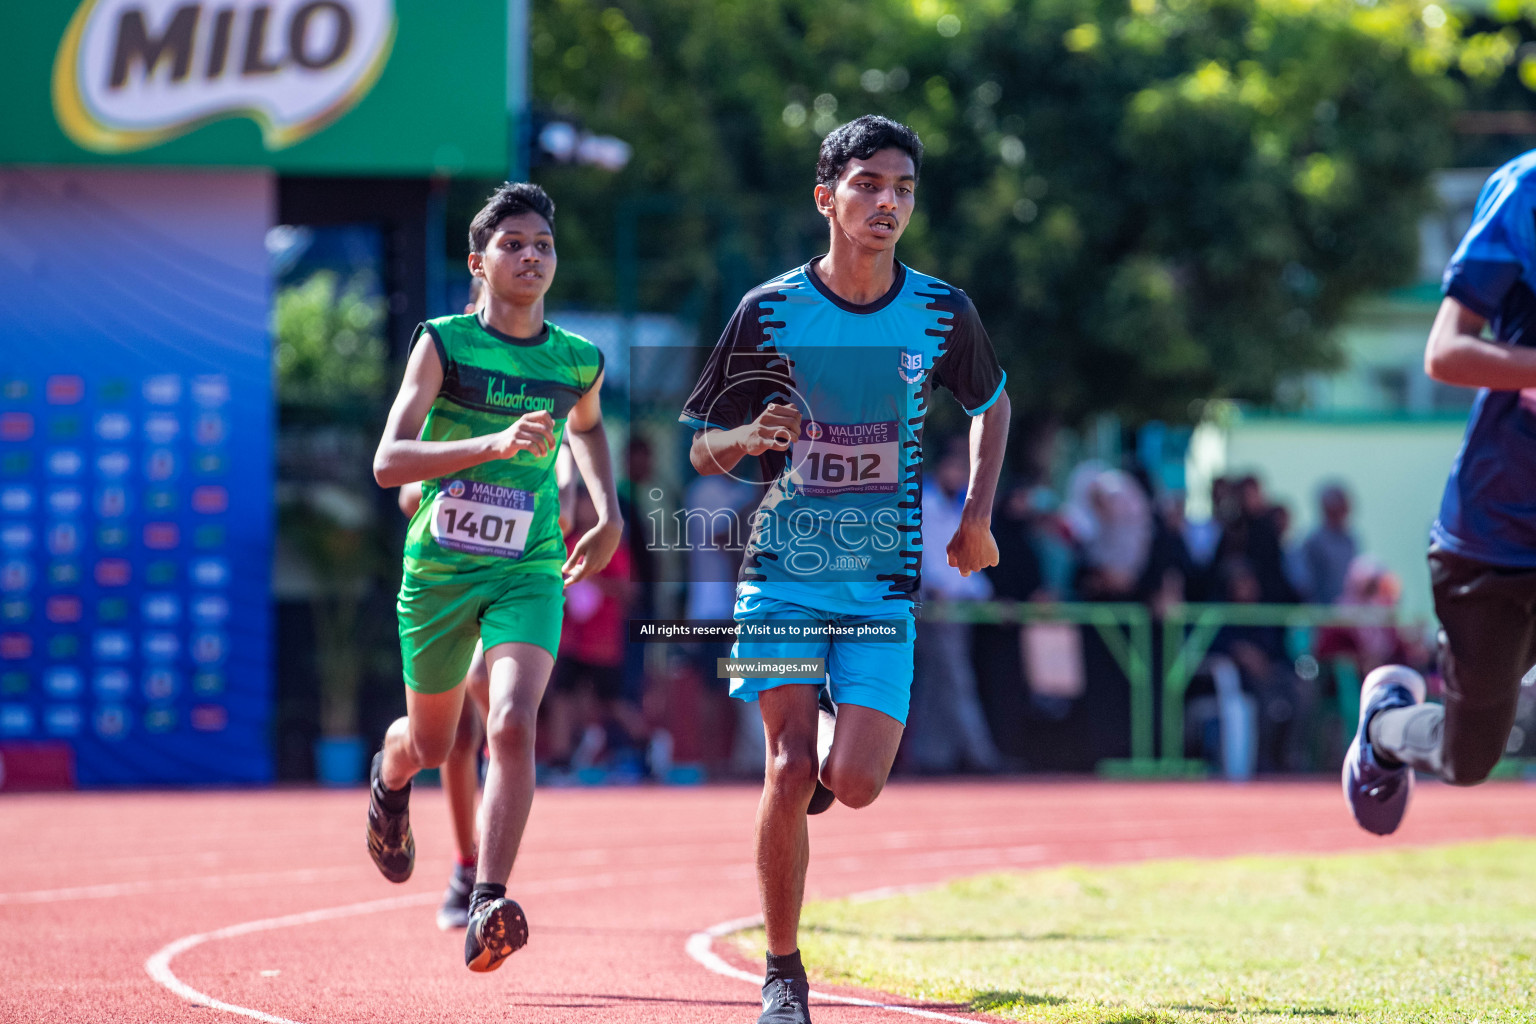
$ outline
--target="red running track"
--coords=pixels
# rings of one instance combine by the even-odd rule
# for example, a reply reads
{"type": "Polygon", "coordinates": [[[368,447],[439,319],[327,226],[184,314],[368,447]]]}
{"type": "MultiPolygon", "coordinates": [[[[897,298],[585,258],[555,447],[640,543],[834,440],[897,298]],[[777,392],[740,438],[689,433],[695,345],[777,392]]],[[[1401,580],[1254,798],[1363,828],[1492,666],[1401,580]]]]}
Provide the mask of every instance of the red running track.
{"type": "MultiPolygon", "coordinates": [[[[412,807],[419,848],[416,876],[403,887],[384,882],[366,857],[363,790],[23,795],[0,797],[0,1022],[215,1024],[248,1020],[412,1024],[480,1022],[753,1022],[758,994],[749,982],[707,971],[685,948],[696,931],[756,912],[750,841],[757,791],[743,786],[698,789],[540,790],[511,892],[529,912],[531,944],[493,975],[473,975],[462,966],[462,936],[437,932],[432,917],[452,856],[445,811],[437,790],[418,790],[412,807]]],[[[1048,781],[958,784],[897,782],[865,812],[837,808],[812,821],[811,899],[940,880],[994,870],[1174,857],[1383,848],[1536,833],[1536,789],[1517,782],[1466,790],[1424,785],[1400,834],[1380,841],[1352,827],[1335,784],[1123,784],[1048,781]]],[[[812,1002],[817,1024],[914,1020],[893,1010],[812,1002]]],[[[951,1019],[973,1017],[951,1007],[931,1006],[951,1019]]]]}

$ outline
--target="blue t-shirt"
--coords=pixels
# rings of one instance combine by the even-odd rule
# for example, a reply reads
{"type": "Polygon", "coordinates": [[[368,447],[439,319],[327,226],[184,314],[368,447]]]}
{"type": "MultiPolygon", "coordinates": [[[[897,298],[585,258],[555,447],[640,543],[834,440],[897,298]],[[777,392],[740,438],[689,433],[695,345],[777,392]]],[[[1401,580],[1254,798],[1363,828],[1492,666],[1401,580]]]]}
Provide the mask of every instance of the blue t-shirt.
{"type": "MultiPolygon", "coordinates": [[[[1494,565],[1524,568],[1536,567],[1536,391],[1478,390],[1461,448],[1453,464],[1432,537],[1436,544],[1456,554],[1494,565]]],[[[1444,275],[1444,294],[1488,320],[1495,341],[1522,346],[1536,345],[1536,169],[1536,151],[1531,151],[1504,165],[1490,177],[1479,196],[1472,225],[1458,247],[1444,275]]]]}
{"type": "Polygon", "coordinates": [[[879,600],[913,600],[918,590],[922,550],[921,509],[922,431],[933,383],[951,390],[970,416],[984,412],[1001,396],[1006,378],[972,303],[960,289],[897,264],[893,287],[877,301],[860,307],[841,300],[816,276],[814,260],[747,293],[708,360],[680,418],[690,426],[729,429],[751,422],[769,403],[794,404],[804,416],[800,435],[789,452],[768,452],[759,460],[770,488],[754,517],[739,579],[744,589],[788,583],[799,600],[824,608],[864,606],[879,600]]]}

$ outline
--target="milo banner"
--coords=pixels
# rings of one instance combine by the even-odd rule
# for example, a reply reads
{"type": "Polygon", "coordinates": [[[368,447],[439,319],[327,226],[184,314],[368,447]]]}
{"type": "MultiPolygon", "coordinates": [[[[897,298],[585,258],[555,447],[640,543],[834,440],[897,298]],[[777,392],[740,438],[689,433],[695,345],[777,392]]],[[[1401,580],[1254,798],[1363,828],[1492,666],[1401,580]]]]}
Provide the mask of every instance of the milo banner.
{"type": "Polygon", "coordinates": [[[273,215],[274,183],[269,173],[0,169],[0,475],[0,790],[33,786],[253,783],[271,780],[270,573],[272,550],[272,395],[267,335],[268,277],[264,239],[273,215]]]}
{"type": "Polygon", "coordinates": [[[107,162],[191,166],[219,165],[269,167],[288,172],[411,175],[505,172],[508,158],[506,0],[154,0],[40,0],[3,5],[0,14],[9,56],[0,69],[6,102],[0,116],[0,163],[67,164],[107,162]]]}

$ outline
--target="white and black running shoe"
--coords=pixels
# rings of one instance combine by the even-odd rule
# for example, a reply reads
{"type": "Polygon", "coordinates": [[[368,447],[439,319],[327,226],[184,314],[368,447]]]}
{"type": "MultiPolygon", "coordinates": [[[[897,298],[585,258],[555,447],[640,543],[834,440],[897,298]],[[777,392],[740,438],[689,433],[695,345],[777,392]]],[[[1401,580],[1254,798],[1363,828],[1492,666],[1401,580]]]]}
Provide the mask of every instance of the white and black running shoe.
{"type": "Polygon", "coordinates": [[[757,1024],[810,1024],[808,1004],[808,980],[802,976],[798,978],[777,978],[765,984],[762,990],[762,1011],[757,1024]]]}

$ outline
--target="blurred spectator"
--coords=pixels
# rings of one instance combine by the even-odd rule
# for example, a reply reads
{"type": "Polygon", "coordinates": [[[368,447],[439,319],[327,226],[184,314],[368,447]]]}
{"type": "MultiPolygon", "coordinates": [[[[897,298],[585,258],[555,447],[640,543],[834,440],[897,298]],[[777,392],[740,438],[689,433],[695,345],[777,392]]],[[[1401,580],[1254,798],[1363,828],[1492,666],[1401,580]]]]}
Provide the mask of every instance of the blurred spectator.
{"type": "Polygon", "coordinates": [[[1081,600],[1092,601],[1120,601],[1134,599],[1151,554],[1154,526],[1150,502],[1140,485],[1129,475],[1091,460],[1079,466],[1071,475],[1063,517],[1078,547],[1081,559],[1076,589],[1081,600]]]}
{"type": "Polygon", "coordinates": [[[1341,484],[1334,482],[1326,485],[1318,492],[1320,522],[1300,547],[1300,589],[1306,600],[1316,603],[1329,604],[1339,600],[1345,589],[1346,575],[1359,552],[1357,542],[1349,527],[1352,506],[1349,494],[1341,484]]]}
{"type": "Polygon", "coordinates": [[[627,442],[625,452],[625,472],[618,485],[621,513],[624,518],[629,556],[635,587],[634,616],[641,619],[652,618],[656,615],[655,589],[657,576],[654,554],[647,543],[646,520],[643,515],[640,493],[650,481],[653,469],[652,451],[649,442],[642,434],[633,433],[627,442]]]}
{"type": "Polygon", "coordinates": [[[1269,501],[1258,478],[1249,474],[1236,482],[1234,507],[1224,512],[1225,525],[1218,549],[1218,563],[1237,558],[1246,563],[1258,584],[1260,601],[1268,603],[1296,603],[1298,596],[1287,574],[1281,542],[1280,517],[1269,501]]]}
{"type": "Polygon", "coordinates": [[[1203,572],[1209,570],[1213,566],[1224,523],[1219,516],[1224,503],[1228,500],[1225,493],[1230,483],[1223,477],[1216,477],[1210,483],[1210,513],[1206,518],[1199,520],[1188,519],[1183,515],[1184,495],[1177,494],[1179,501],[1179,520],[1182,524],[1181,531],[1187,549],[1196,568],[1203,572]]]}
{"type": "MultiPolygon", "coordinates": [[[[685,617],[690,620],[730,620],[733,614],[736,581],[750,527],[751,515],[761,499],[763,489],[731,474],[719,474],[697,477],[685,493],[684,539],[688,560],[688,587],[685,604],[685,617]]],[[[761,774],[766,759],[760,706],[755,702],[733,701],[727,696],[724,681],[717,678],[716,659],[730,655],[730,641],[696,643],[688,646],[688,655],[708,693],[706,735],[730,735],[729,766],[733,775],[761,774]],[[729,733],[720,726],[730,721],[729,733]]]]}
{"type": "MultiPolygon", "coordinates": [[[[625,545],[629,557],[632,601],[628,616],[635,619],[648,620],[658,617],[657,597],[658,565],[648,541],[649,522],[644,516],[640,495],[651,479],[653,468],[651,447],[644,435],[636,432],[629,437],[625,449],[625,471],[618,484],[620,511],[624,521],[625,545]]],[[[637,705],[642,704],[646,691],[646,658],[652,645],[626,642],[623,672],[625,697],[637,705]]]]}
{"type": "MultiPolygon", "coordinates": [[[[1297,675],[1286,648],[1285,630],[1278,626],[1231,625],[1221,629],[1211,646],[1207,664],[1216,682],[1219,697],[1223,697],[1223,659],[1236,669],[1243,691],[1255,699],[1258,711],[1257,769],[1261,771],[1298,771],[1307,768],[1308,725],[1315,701],[1310,686],[1297,675]]],[[[1220,599],[1237,604],[1259,603],[1263,598],[1262,583],[1251,564],[1236,556],[1222,560],[1217,570],[1222,587],[1220,599]]]]}
{"type": "MultiPolygon", "coordinates": [[[[651,732],[637,704],[624,693],[624,663],[628,638],[627,620],[634,590],[628,546],[620,545],[605,569],[567,588],[560,650],[553,676],[547,719],[552,731],[548,753],[556,766],[591,767],[621,755],[627,750],[636,762],[651,740],[651,732]],[[577,748],[571,749],[574,722],[582,723],[582,742],[577,748]]],[[[598,514],[588,492],[582,487],[576,496],[571,534],[577,537],[595,526],[598,514]]]]}
{"type": "MultiPolygon", "coordinates": [[[[1401,664],[1423,669],[1430,658],[1420,637],[1392,625],[1363,626],[1329,627],[1320,631],[1316,643],[1316,656],[1321,663],[1329,664],[1340,658],[1348,659],[1353,665],[1357,680],[1384,664],[1401,664]]],[[[1401,584],[1397,576],[1372,559],[1361,555],[1352,560],[1345,575],[1338,604],[1346,606],[1368,606],[1395,608],[1401,596],[1401,584]]]]}
{"type": "Polygon", "coordinates": [[[1155,502],[1153,521],[1153,538],[1147,566],[1137,588],[1137,598],[1151,602],[1155,618],[1162,618],[1169,606],[1188,600],[1190,583],[1199,573],[1184,538],[1183,501],[1181,495],[1170,493],[1155,502]]]}
{"type": "Polygon", "coordinates": [[[1007,489],[997,506],[991,530],[998,545],[999,564],[984,570],[996,598],[1022,601],[1046,599],[1050,594],[1040,549],[1041,519],[1033,502],[1034,490],[1026,486],[1017,485],[1007,489]]]}
{"type": "MultiPolygon", "coordinates": [[[[908,761],[918,771],[935,773],[959,770],[996,771],[1001,761],[980,705],[972,659],[972,626],[963,622],[940,622],[925,614],[916,623],[915,666],[906,742],[908,761]]],[[[947,562],[946,545],[958,527],[969,475],[969,464],[963,437],[948,447],[931,477],[924,484],[922,499],[923,550],[922,555],[922,597],[931,611],[946,605],[985,600],[993,595],[987,575],[978,572],[964,577],[947,562]]]]}

